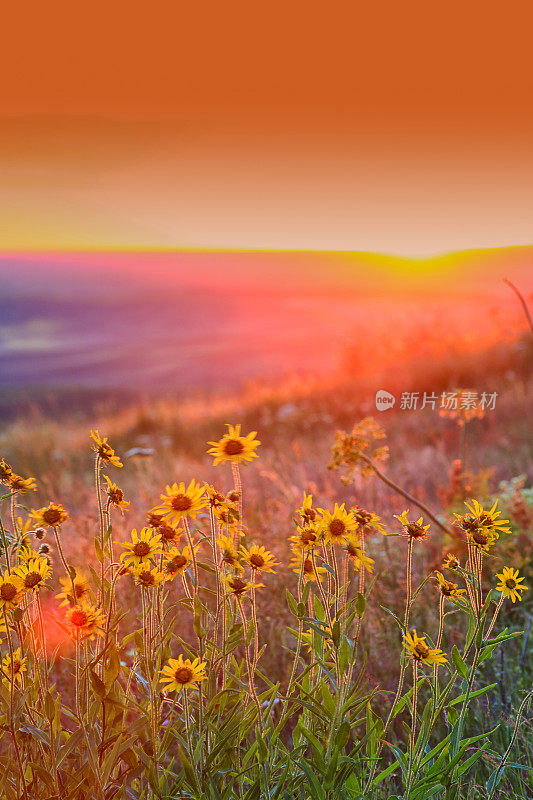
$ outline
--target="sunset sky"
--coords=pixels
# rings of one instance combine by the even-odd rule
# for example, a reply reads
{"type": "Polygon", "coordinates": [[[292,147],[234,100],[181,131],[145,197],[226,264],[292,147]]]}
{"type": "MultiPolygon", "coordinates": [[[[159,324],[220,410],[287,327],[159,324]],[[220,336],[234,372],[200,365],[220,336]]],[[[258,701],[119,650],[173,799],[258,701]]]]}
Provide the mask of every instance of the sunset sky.
{"type": "Polygon", "coordinates": [[[530,4],[523,1],[504,4],[403,2],[367,3],[150,3],[122,2],[10,4],[3,11],[0,143],[0,251],[111,248],[228,248],[374,251],[419,256],[457,249],[533,244],[533,127],[530,4]]]}

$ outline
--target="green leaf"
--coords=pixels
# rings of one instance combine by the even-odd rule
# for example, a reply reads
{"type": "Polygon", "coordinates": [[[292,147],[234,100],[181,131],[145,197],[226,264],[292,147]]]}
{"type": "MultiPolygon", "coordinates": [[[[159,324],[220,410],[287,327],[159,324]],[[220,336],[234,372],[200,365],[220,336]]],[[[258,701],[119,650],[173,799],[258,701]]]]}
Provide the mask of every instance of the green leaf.
{"type": "Polygon", "coordinates": [[[325,619],[325,610],[319,597],[315,593],[313,596],[313,600],[315,615],[318,620],[323,622],[325,619]]]}
{"type": "Polygon", "coordinates": [[[101,563],[103,563],[103,552],[98,538],[96,536],[94,539],[94,548],[97,560],[101,563]]]}
{"type": "Polygon", "coordinates": [[[286,598],[290,609],[294,616],[298,617],[297,602],[295,598],[289,590],[290,589],[286,589],[286,598]]]}
{"type": "Polygon", "coordinates": [[[91,684],[93,691],[97,698],[104,699],[106,694],[106,687],[104,683],[93,669],[90,669],[90,678],[91,684]]]}
{"type": "Polygon", "coordinates": [[[332,628],[331,635],[335,648],[338,648],[340,641],[340,634],[341,636],[340,628],[340,624],[337,619],[333,624],[332,628]]]}
{"type": "Polygon", "coordinates": [[[340,749],[345,747],[350,737],[351,729],[350,724],[345,720],[340,726],[336,733],[334,741],[336,746],[340,749]]]}
{"type": "Polygon", "coordinates": [[[398,618],[396,614],[386,607],[387,606],[380,605],[380,609],[381,608],[392,617],[396,622],[402,634],[405,633],[405,629],[402,621],[398,618]]]}
{"type": "Polygon", "coordinates": [[[452,660],[457,671],[466,681],[468,678],[468,669],[467,665],[462,658],[455,644],[452,649],[452,660]]]}
{"type": "Polygon", "coordinates": [[[193,627],[196,635],[200,640],[205,636],[205,632],[202,626],[202,617],[203,607],[199,599],[198,594],[194,594],[194,606],[193,627]]]}
{"type": "Polygon", "coordinates": [[[395,760],[392,764],[385,769],[380,772],[374,779],[372,785],[376,786],[384,780],[391,774],[396,770],[399,765],[399,761],[395,760]]]}
{"type": "MultiPolygon", "coordinates": [[[[472,699],[492,690],[497,687],[498,683],[493,683],[481,689],[471,692],[469,696],[471,700],[472,699]]],[[[458,704],[464,701],[466,694],[462,694],[455,698],[447,704],[447,708],[458,704]]]]}
{"type": "Polygon", "coordinates": [[[121,667],[120,658],[114,642],[111,642],[109,647],[105,672],[105,683],[107,692],[108,692],[120,673],[121,667]]]}
{"type": "Polygon", "coordinates": [[[50,724],[52,722],[55,716],[55,703],[51,694],[49,691],[46,691],[44,699],[44,705],[45,715],[50,724]]]}
{"type": "Polygon", "coordinates": [[[476,762],[481,756],[485,755],[484,750],[488,745],[486,744],[475,753],[469,758],[457,769],[456,776],[459,777],[468,771],[476,762]]]}
{"type": "Polygon", "coordinates": [[[366,600],[365,595],[358,591],[355,603],[355,607],[356,615],[360,618],[362,618],[365,612],[366,606],[366,600]]]}

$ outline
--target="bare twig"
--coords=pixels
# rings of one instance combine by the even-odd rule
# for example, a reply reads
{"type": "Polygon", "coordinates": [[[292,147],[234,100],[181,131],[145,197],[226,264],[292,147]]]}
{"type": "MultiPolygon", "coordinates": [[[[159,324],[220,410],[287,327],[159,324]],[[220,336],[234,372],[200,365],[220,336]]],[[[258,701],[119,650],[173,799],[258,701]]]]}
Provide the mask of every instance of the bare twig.
{"type": "Polygon", "coordinates": [[[372,467],[378,477],[387,485],[402,496],[411,503],[415,505],[436,525],[444,532],[453,536],[453,532],[435,516],[429,508],[423,503],[390,479],[378,468],[373,460],[364,454],[360,452],[360,458],[365,461],[368,465],[372,467]]]}
{"type": "Polygon", "coordinates": [[[533,321],[530,314],[528,307],[524,298],[522,294],[514,284],[506,278],[504,278],[504,283],[510,287],[514,291],[518,297],[522,305],[532,333],[533,335],[533,321]]]}

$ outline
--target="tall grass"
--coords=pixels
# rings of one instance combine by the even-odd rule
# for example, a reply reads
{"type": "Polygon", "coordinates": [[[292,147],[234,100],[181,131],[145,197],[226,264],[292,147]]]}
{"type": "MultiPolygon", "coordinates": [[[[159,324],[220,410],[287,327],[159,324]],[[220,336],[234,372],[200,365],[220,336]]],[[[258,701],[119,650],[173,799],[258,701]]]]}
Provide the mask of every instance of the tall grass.
{"type": "MultiPolygon", "coordinates": [[[[198,481],[170,483],[147,513],[145,527],[117,536],[127,502],[115,476],[122,463],[107,439],[93,432],[95,528],[91,535],[92,558],[85,564],[70,563],[66,539],[86,524],[69,516],[67,495],[31,512],[27,504],[35,483],[16,475],[6,462],[0,463],[4,492],[1,517],[2,569],[0,596],[3,617],[0,752],[1,787],[6,800],[113,798],[273,798],[312,799],[428,798],[499,797],[501,788],[527,798],[530,765],[517,760],[519,734],[532,697],[526,686],[518,688],[518,704],[507,708],[504,722],[488,725],[479,708],[498,691],[498,680],[486,680],[504,643],[522,640],[520,631],[500,624],[500,616],[522,596],[523,579],[514,571],[495,574],[492,556],[498,547],[510,545],[513,528],[493,503],[478,504],[465,487],[474,481],[457,468],[447,500],[449,514],[439,514],[387,474],[383,431],[368,418],[335,439],[330,466],[345,482],[379,480],[410,507],[393,516],[336,501],[321,509],[305,493],[287,535],[294,555],[290,565],[280,565],[249,522],[241,471],[257,454],[259,442],[236,426],[211,445],[211,453],[234,482],[230,493],[198,481]],[[377,604],[385,576],[375,572],[375,552],[382,541],[401,578],[393,588],[402,610],[377,604]],[[261,592],[282,590],[281,575],[290,622],[266,620],[261,615],[261,592]],[[365,666],[370,653],[389,670],[388,688],[371,683],[365,666]],[[381,654],[373,620],[386,614],[397,631],[381,654]],[[281,673],[273,669],[268,649],[278,648],[277,638],[288,646],[281,673]],[[439,571],[421,569],[433,540],[438,542],[439,571]],[[443,561],[442,544],[453,544],[458,554],[443,561]]],[[[520,516],[516,485],[506,487],[501,499],[520,516]]],[[[263,514],[272,519],[267,492],[263,514]]]]}

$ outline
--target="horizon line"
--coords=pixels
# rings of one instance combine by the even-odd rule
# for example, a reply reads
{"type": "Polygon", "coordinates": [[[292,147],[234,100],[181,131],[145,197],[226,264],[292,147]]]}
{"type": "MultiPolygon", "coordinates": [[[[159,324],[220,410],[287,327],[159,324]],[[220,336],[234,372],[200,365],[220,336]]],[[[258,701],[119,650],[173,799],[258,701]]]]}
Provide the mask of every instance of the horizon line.
{"type": "Polygon", "coordinates": [[[189,246],[105,245],[55,246],[0,249],[0,258],[8,256],[49,255],[60,254],[130,254],[134,253],[149,254],[198,253],[223,254],[227,253],[244,254],[291,254],[314,255],[334,255],[344,257],[368,257],[399,261],[424,262],[446,260],[451,257],[474,255],[507,251],[533,250],[533,241],[531,244],[501,245],[443,250],[421,255],[414,255],[375,250],[363,250],[292,248],[189,246]]]}

